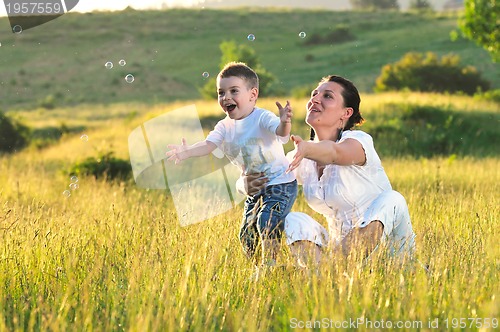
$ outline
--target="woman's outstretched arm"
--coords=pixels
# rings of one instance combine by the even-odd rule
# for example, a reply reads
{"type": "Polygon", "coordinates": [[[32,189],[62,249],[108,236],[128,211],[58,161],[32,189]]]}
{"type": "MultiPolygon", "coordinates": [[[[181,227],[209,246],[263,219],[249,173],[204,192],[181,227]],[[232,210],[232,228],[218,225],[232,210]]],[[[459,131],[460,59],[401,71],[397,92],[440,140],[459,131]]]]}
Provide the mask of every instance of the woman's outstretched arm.
{"type": "Polygon", "coordinates": [[[292,137],[295,147],[295,154],[294,158],[290,164],[288,171],[291,171],[297,168],[303,158],[311,159],[323,165],[334,164],[347,166],[352,165],[363,165],[366,161],[366,156],[363,148],[360,142],[354,139],[347,139],[339,143],[328,140],[318,141],[304,141],[301,137],[293,135],[292,137]]]}

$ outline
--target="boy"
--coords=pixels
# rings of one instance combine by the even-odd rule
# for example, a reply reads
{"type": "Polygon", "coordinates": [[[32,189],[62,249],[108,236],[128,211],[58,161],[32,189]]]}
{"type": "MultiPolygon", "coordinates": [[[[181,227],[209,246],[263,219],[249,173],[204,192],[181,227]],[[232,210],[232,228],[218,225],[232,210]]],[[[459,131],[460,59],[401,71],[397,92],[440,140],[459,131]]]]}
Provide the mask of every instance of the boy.
{"type": "Polygon", "coordinates": [[[271,112],[255,106],[259,90],[258,76],[250,67],[240,62],[231,62],[226,65],[217,76],[218,102],[227,116],[217,124],[204,141],[188,146],[183,138],[181,145],[168,145],[167,157],[177,163],[188,158],[207,155],[218,147],[222,150],[232,163],[240,167],[242,173],[262,173],[269,181],[267,187],[254,195],[248,195],[245,202],[243,220],[239,235],[245,254],[253,259],[260,239],[262,244],[262,264],[270,266],[275,265],[277,251],[286,216],[290,211],[297,194],[297,184],[293,173],[285,173],[289,164],[284,154],[282,144],[287,142],[290,134],[292,110],[288,101],[284,108],[278,101],[279,118],[271,112]]]}

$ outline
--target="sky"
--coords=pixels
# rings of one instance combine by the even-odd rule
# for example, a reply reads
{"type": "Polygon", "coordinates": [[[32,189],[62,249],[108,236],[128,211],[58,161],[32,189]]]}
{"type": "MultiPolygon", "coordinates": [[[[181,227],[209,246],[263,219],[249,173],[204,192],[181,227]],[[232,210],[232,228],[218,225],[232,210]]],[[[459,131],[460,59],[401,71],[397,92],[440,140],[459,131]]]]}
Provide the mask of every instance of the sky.
{"type": "MultiPolygon", "coordinates": [[[[186,6],[191,6],[203,2],[202,0],[107,0],[103,1],[99,0],[80,0],[76,6],[72,11],[85,12],[90,12],[96,10],[108,11],[109,10],[122,10],[129,6],[133,7],[135,9],[159,9],[163,7],[186,6]]],[[[0,3],[0,16],[6,16],[6,9],[4,5],[0,3]]]]}
{"type": "MultiPolygon", "coordinates": [[[[108,11],[109,10],[122,10],[129,6],[135,9],[158,9],[168,7],[184,7],[195,6],[202,7],[205,0],[104,0],[79,0],[78,4],[71,11],[88,12],[96,10],[108,11]]],[[[270,0],[269,3],[278,4],[286,3],[288,5],[299,7],[310,6],[316,3],[321,5],[323,8],[325,5],[325,1],[309,1],[305,2],[301,0],[291,0],[286,1],[276,0],[270,0]]],[[[331,5],[335,7],[339,6],[344,9],[349,6],[349,0],[334,0],[331,5]]],[[[211,6],[217,6],[217,4],[226,5],[230,5],[234,1],[220,0],[211,0],[211,6]]],[[[435,8],[439,9],[447,0],[431,0],[431,2],[435,8]]],[[[0,16],[6,16],[6,10],[4,5],[0,4],[0,16]]],[[[399,0],[401,7],[407,7],[409,0],[399,0]]],[[[242,2],[246,5],[252,6],[255,1],[248,0],[248,5],[246,0],[242,2]]],[[[242,1],[238,1],[236,2],[241,3],[242,1]]]]}
{"type": "Polygon", "coordinates": [[[80,0],[78,4],[74,9],[76,11],[86,12],[94,10],[120,10],[124,9],[129,6],[135,9],[158,9],[164,6],[170,7],[177,6],[191,6],[196,4],[201,1],[195,0],[108,0],[104,1],[96,0],[80,0]]]}

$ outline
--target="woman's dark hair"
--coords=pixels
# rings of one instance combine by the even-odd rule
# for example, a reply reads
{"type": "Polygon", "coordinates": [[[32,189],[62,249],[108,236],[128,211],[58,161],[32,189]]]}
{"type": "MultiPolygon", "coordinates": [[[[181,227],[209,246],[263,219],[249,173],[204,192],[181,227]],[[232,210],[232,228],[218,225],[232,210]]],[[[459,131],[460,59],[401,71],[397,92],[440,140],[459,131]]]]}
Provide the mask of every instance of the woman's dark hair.
{"type": "MultiPolygon", "coordinates": [[[[347,122],[343,129],[345,130],[349,130],[353,129],[356,125],[360,125],[364,122],[364,118],[361,115],[359,108],[361,102],[359,93],[355,85],[349,80],[340,76],[332,75],[328,75],[330,76],[323,77],[319,84],[330,82],[335,82],[342,86],[342,96],[344,100],[344,106],[349,107],[353,109],[353,113],[347,122]]],[[[311,128],[311,132],[310,139],[313,140],[315,136],[315,131],[311,128]]]]}

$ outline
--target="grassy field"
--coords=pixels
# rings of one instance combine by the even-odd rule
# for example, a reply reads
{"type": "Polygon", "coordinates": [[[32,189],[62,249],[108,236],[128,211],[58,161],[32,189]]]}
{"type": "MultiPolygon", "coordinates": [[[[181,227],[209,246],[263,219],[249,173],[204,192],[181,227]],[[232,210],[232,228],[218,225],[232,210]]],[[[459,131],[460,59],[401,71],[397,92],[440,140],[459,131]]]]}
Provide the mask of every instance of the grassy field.
{"type": "MultiPolygon", "coordinates": [[[[80,176],[79,186],[68,199],[61,194],[71,183],[67,168],[75,162],[103,151],[112,151],[121,158],[128,158],[127,136],[133,129],[148,119],[191,103],[195,103],[206,131],[220,114],[215,102],[193,100],[171,104],[119,104],[107,106],[82,105],[49,111],[35,110],[14,112],[30,126],[42,130],[64,124],[71,130],[43,150],[32,147],[13,155],[0,157],[0,331],[42,330],[153,331],[249,331],[292,330],[306,325],[311,330],[340,327],[354,320],[357,325],[348,325],[346,330],[379,330],[400,324],[408,330],[447,330],[457,330],[465,321],[465,330],[480,331],[479,323],[497,324],[500,318],[499,267],[500,162],[494,140],[488,149],[476,154],[465,145],[440,156],[418,157],[391,152],[391,137],[381,136],[375,143],[394,188],[407,198],[417,240],[417,257],[431,269],[428,274],[422,268],[402,269],[383,260],[374,260],[366,265],[332,256],[318,269],[321,276],[289,267],[271,274],[257,283],[251,282],[252,266],[243,256],[237,238],[240,221],[241,206],[210,220],[186,228],[179,225],[171,197],[163,191],[138,189],[133,181],[109,182],[80,176]],[[82,133],[88,134],[89,141],[80,140],[82,133]]],[[[478,120],[483,131],[470,139],[478,146],[486,145],[489,139],[498,139],[498,104],[482,102],[469,97],[409,94],[362,95],[367,132],[374,133],[380,126],[377,121],[387,115],[391,120],[397,104],[403,109],[447,110],[453,119],[466,119],[474,129],[478,120]],[[488,118],[473,116],[482,111],[488,118]]],[[[305,99],[291,101],[296,105],[293,132],[306,137],[307,127],[303,123],[305,99]]],[[[303,198],[299,198],[293,210],[311,213],[303,198]]],[[[275,110],[274,99],[261,99],[259,105],[275,110]]]]}
{"type": "Polygon", "coordinates": [[[458,13],[443,14],[399,12],[346,12],[258,9],[206,10],[126,11],[115,13],[67,14],[51,22],[19,34],[10,34],[7,18],[0,18],[0,27],[4,27],[0,35],[0,108],[4,111],[32,108],[42,105],[61,107],[68,105],[93,104],[111,104],[119,102],[134,102],[154,104],[167,101],[198,99],[198,88],[204,85],[203,71],[213,76],[218,72],[221,53],[218,45],[223,41],[230,40],[253,46],[264,66],[279,79],[275,87],[286,95],[294,88],[315,83],[323,76],[332,73],[343,75],[353,80],[363,93],[371,91],[383,65],[399,60],[406,52],[434,52],[440,55],[455,53],[462,57],[462,64],[475,66],[491,83],[493,88],[500,88],[500,73],[498,65],[493,64],[487,53],[472,42],[461,38],[454,42],[450,41],[450,32],[457,29],[458,13]],[[340,25],[346,26],[355,39],[348,42],[313,45],[305,44],[314,35],[326,36],[340,25]],[[125,83],[124,78],[129,72],[135,76],[134,84],[125,83]],[[113,69],[106,69],[104,65],[108,60],[114,63],[113,69]],[[249,33],[256,35],[254,42],[246,40],[249,33]],[[128,63],[123,67],[118,64],[121,58],[128,63]],[[307,35],[303,40],[299,36],[301,30],[307,35]]]}

